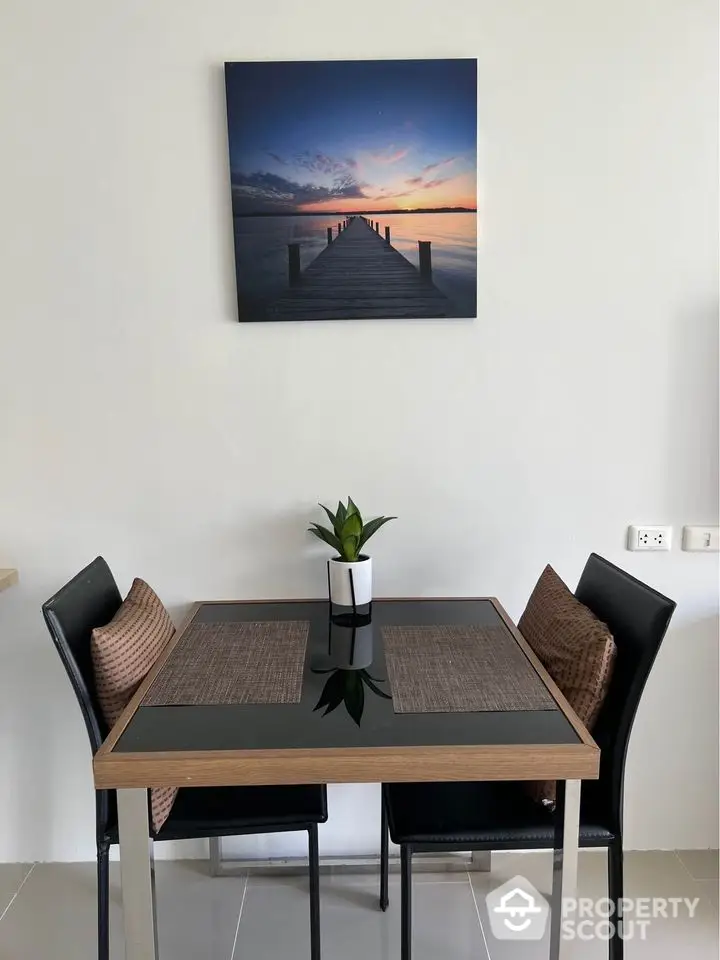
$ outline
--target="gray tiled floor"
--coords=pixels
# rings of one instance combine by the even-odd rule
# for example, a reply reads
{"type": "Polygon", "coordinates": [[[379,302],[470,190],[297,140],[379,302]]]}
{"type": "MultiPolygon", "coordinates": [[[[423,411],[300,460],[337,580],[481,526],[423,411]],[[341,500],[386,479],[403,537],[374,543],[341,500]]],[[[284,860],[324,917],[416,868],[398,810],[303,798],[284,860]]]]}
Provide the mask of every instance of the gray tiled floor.
{"type": "MultiPolygon", "coordinates": [[[[306,883],[299,877],[210,878],[204,861],[160,862],[157,866],[159,934],[162,960],[298,960],[309,956],[309,925],[306,883]]],[[[95,959],[95,873],[93,864],[40,864],[32,865],[0,865],[0,960],[91,960],[95,959]]],[[[536,960],[547,956],[547,942],[512,944],[494,939],[488,923],[484,897],[489,890],[520,873],[547,894],[550,882],[550,856],[545,854],[495,854],[492,874],[417,874],[413,894],[414,959],[419,960],[536,960]]],[[[646,939],[626,943],[626,960],[715,960],[718,955],[718,903],[717,852],[692,851],[626,854],[626,896],[700,898],[694,918],[658,919],[651,923],[646,939]]],[[[377,907],[377,877],[363,875],[322,877],[323,960],[388,960],[399,957],[399,880],[391,876],[389,912],[382,914],[377,907]]],[[[580,895],[593,898],[605,896],[606,861],[603,853],[581,853],[580,895]]],[[[123,959],[119,872],[112,864],[112,960],[123,959]]],[[[597,940],[583,943],[577,955],[584,960],[607,960],[607,944],[597,940]]]]}
{"type": "Polygon", "coordinates": [[[718,851],[708,850],[695,850],[693,851],[677,851],[678,856],[684,866],[695,880],[710,881],[718,881],[719,873],[719,862],[718,851]]]}
{"type": "Polygon", "coordinates": [[[0,866],[0,918],[4,915],[12,901],[17,896],[20,889],[32,868],[31,864],[4,864],[0,866]]]}

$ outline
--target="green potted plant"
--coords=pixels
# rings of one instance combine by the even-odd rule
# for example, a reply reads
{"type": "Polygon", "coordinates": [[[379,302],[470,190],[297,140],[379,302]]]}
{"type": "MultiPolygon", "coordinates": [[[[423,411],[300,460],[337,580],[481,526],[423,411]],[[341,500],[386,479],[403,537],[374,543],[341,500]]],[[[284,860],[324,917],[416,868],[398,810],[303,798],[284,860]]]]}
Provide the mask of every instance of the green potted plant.
{"type": "Polygon", "coordinates": [[[346,506],[340,500],[335,514],[323,504],[319,504],[328,516],[333,529],[313,522],[308,531],[334,549],[338,554],[329,561],[329,585],[331,601],[340,606],[355,607],[370,603],[372,598],[372,559],[361,551],[368,540],[386,523],[396,517],[378,517],[365,522],[355,503],[349,497],[346,506]]]}

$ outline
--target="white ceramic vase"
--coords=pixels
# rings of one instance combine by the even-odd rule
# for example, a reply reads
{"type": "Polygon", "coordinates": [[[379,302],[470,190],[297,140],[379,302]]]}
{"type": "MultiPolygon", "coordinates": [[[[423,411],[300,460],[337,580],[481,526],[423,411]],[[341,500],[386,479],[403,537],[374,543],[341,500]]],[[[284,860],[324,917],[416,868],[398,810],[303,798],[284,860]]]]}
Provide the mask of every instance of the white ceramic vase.
{"type": "Polygon", "coordinates": [[[353,607],[353,589],[354,593],[355,606],[359,607],[370,603],[372,599],[372,561],[370,557],[362,555],[358,561],[351,563],[335,559],[329,561],[330,600],[338,606],[353,607]],[[351,571],[352,573],[352,588],[351,585],[351,571]]]}

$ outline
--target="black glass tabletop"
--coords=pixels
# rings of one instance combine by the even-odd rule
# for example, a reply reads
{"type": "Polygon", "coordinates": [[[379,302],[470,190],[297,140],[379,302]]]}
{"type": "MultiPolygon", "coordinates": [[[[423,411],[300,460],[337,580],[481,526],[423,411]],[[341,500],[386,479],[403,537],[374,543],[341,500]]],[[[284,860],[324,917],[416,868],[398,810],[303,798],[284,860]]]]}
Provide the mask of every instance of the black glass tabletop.
{"type": "Polygon", "coordinates": [[[201,603],[192,623],[307,621],[309,626],[299,702],[208,705],[139,706],[113,749],[114,753],[233,750],[276,750],[300,748],[325,748],[557,744],[579,744],[580,739],[561,709],[415,713],[397,713],[392,702],[383,642],[383,626],[468,625],[502,628],[512,640],[511,634],[491,600],[416,599],[374,601],[370,619],[355,622],[355,630],[346,621],[330,621],[327,601],[232,603],[201,603]]]}

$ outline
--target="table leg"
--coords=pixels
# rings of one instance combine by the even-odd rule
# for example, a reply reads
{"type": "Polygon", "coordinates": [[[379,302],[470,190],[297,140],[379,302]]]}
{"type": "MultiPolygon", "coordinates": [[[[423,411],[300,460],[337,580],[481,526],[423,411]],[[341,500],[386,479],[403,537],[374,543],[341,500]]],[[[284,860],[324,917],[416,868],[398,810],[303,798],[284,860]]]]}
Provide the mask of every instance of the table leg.
{"type": "Polygon", "coordinates": [[[491,859],[492,855],[491,851],[472,851],[470,859],[471,863],[469,868],[471,871],[486,872],[492,872],[491,859]]]}
{"type": "Polygon", "coordinates": [[[126,960],[158,960],[157,928],[155,906],[155,880],[152,841],[149,836],[148,797],[147,789],[118,789],[117,794],[121,873],[126,960]]]}
{"type": "Polygon", "coordinates": [[[211,837],[209,840],[209,875],[212,877],[220,877],[222,868],[222,849],[220,837],[211,837]]]}
{"type": "Polygon", "coordinates": [[[573,954],[574,940],[562,937],[563,906],[577,897],[577,884],[579,837],[579,824],[581,781],[577,780],[557,781],[557,798],[555,816],[555,832],[551,913],[550,960],[568,960],[573,954]]]}

